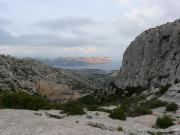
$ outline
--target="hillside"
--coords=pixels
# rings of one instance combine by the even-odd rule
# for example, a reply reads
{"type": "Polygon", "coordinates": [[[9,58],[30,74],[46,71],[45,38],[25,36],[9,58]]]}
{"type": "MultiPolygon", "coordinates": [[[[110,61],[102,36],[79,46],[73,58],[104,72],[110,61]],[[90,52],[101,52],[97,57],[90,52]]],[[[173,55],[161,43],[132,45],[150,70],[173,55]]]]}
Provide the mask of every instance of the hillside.
{"type": "Polygon", "coordinates": [[[19,59],[9,56],[0,55],[0,90],[9,90],[16,91],[20,90],[25,91],[31,94],[37,94],[43,97],[45,97],[49,100],[56,101],[65,101],[67,100],[76,98],[80,96],[81,94],[90,93],[95,90],[99,89],[100,87],[98,83],[79,74],[79,75],[76,74],[71,71],[57,69],[41,63],[32,59],[19,59]]]}

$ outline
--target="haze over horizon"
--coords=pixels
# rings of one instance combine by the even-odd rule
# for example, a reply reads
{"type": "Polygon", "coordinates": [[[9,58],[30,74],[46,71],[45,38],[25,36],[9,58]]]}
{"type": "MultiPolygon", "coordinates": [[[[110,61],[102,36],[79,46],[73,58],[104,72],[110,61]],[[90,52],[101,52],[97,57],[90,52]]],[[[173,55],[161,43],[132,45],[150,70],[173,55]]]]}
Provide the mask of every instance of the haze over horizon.
{"type": "Polygon", "coordinates": [[[179,0],[173,0],[170,1],[166,0],[90,0],[92,1],[84,0],[45,0],[47,1],[39,0],[24,1],[22,0],[0,0],[0,54],[7,54],[19,57],[48,57],[52,58],[57,57],[76,57],[85,56],[89,57],[96,56],[107,56],[113,59],[121,61],[123,53],[129,44],[138,34],[147,29],[158,25],[178,19],[180,15],[179,0]]]}

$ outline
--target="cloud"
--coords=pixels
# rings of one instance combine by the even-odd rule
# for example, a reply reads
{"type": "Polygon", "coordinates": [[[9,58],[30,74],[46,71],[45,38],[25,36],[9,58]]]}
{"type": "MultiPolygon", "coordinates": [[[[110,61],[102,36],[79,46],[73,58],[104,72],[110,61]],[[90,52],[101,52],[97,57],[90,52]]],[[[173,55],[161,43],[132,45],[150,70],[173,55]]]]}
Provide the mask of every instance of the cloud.
{"type": "Polygon", "coordinates": [[[40,34],[36,33],[32,34],[27,34],[16,36],[2,29],[0,29],[0,44],[7,45],[22,45],[27,46],[31,45],[42,46],[59,46],[64,47],[81,46],[87,46],[91,44],[93,44],[93,39],[84,37],[71,37],[64,38],[56,35],[50,34],[40,34]]]}
{"type": "MultiPolygon", "coordinates": [[[[92,55],[99,54],[116,56],[121,58],[124,50],[135,37],[139,34],[145,30],[158,25],[171,21],[175,20],[180,15],[179,0],[170,0],[172,1],[164,0],[108,0],[106,1],[98,1],[98,3],[103,4],[100,6],[96,3],[90,1],[90,3],[87,2],[85,6],[90,4],[92,8],[91,8],[86,11],[86,7],[78,9],[77,13],[72,7],[71,9],[72,11],[67,10],[67,8],[62,10],[58,9],[51,11],[49,10],[47,14],[41,14],[42,12],[37,13],[39,14],[34,14],[36,10],[32,9],[32,5],[28,5],[30,9],[28,9],[28,20],[26,17],[22,20],[23,12],[21,17],[17,16],[8,16],[12,12],[8,12],[1,17],[9,18],[12,22],[7,26],[8,22],[0,18],[0,46],[2,52],[7,52],[18,55],[18,53],[25,55],[39,55],[58,55],[92,55]],[[22,25],[18,24],[20,22],[19,19],[22,21],[22,25]],[[52,14],[54,19],[46,19],[52,17],[52,14]],[[88,16],[86,17],[75,17],[77,16],[88,16]],[[63,13],[58,15],[57,13],[63,13]],[[18,51],[25,50],[21,52],[18,51]],[[33,12],[30,10],[31,8],[33,12]]],[[[34,1],[31,3],[36,3],[39,11],[43,8],[34,1]]],[[[67,1],[68,7],[71,6],[67,1]]],[[[13,9],[14,4],[10,5],[13,9]]],[[[1,1],[0,3],[0,11],[1,9],[1,1]]],[[[23,11],[24,9],[19,8],[23,11]]]]}
{"type": "Polygon", "coordinates": [[[1,2],[0,0],[0,10],[2,10],[7,9],[8,5],[4,2],[1,2]]]}
{"type": "Polygon", "coordinates": [[[116,4],[118,3],[121,8],[123,3],[125,3],[124,7],[125,6],[124,10],[120,15],[121,16],[116,16],[116,18],[113,23],[113,24],[117,26],[118,28],[117,30],[121,38],[127,39],[126,42],[127,46],[128,44],[128,42],[132,41],[136,36],[145,30],[167,22],[170,21],[174,21],[179,16],[180,12],[180,10],[177,5],[178,5],[179,1],[177,0],[168,1],[160,0],[150,0],[152,1],[144,0],[135,0],[137,1],[131,0],[115,0],[116,4]]]}
{"type": "Polygon", "coordinates": [[[0,18],[0,26],[3,25],[11,24],[10,23],[10,21],[0,18]]]}
{"type": "Polygon", "coordinates": [[[63,18],[56,19],[54,20],[46,21],[42,21],[35,24],[35,25],[49,29],[56,30],[56,29],[60,30],[64,30],[71,29],[87,25],[91,24],[94,22],[89,18],[81,18],[69,17],[65,17],[63,18]]]}
{"type": "Polygon", "coordinates": [[[78,53],[77,52],[88,54],[91,54],[96,53],[97,49],[98,48],[92,47],[73,47],[69,48],[63,48],[64,51],[67,51],[73,53],[71,52],[76,53],[74,52],[78,53]]]}
{"type": "Polygon", "coordinates": [[[113,0],[116,2],[122,4],[127,4],[131,1],[129,0],[113,0]]]}
{"type": "Polygon", "coordinates": [[[22,57],[26,56],[27,57],[55,57],[72,56],[94,56],[96,52],[96,48],[90,47],[62,47],[54,46],[50,47],[46,46],[27,46],[19,45],[15,46],[5,45],[1,45],[0,49],[0,53],[5,54],[10,54],[14,56],[22,57]],[[20,53],[20,50],[24,50],[22,51],[20,53]]]}

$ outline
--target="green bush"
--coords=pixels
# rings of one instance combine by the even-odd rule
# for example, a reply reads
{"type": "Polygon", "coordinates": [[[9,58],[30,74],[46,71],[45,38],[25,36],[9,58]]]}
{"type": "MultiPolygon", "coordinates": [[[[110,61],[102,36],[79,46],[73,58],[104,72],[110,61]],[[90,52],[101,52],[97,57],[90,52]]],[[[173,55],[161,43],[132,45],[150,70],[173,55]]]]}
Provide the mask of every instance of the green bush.
{"type": "Polygon", "coordinates": [[[97,105],[86,105],[85,107],[90,111],[97,111],[99,106],[97,105]]]}
{"type": "Polygon", "coordinates": [[[117,131],[121,131],[119,132],[123,131],[123,128],[122,127],[118,127],[117,130],[117,131]]]}
{"type": "Polygon", "coordinates": [[[100,103],[91,95],[87,95],[87,96],[82,97],[78,99],[78,103],[79,102],[86,105],[95,105],[100,103]]]}
{"type": "Polygon", "coordinates": [[[130,116],[131,116],[135,117],[144,115],[148,114],[152,114],[152,111],[151,110],[148,106],[136,105],[132,107],[131,107],[129,112],[128,112],[130,116]]]}
{"type": "Polygon", "coordinates": [[[117,108],[113,110],[110,112],[109,118],[110,117],[113,119],[126,120],[126,115],[125,111],[121,108],[117,108]]]}
{"type": "Polygon", "coordinates": [[[174,84],[176,84],[180,82],[180,80],[179,79],[175,79],[174,82],[174,84]]]}
{"type": "Polygon", "coordinates": [[[162,117],[158,117],[156,121],[156,126],[163,129],[167,128],[174,125],[173,119],[169,116],[165,115],[162,117]]]}
{"type": "Polygon", "coordinates": [[[26,93],[21,91],[22,92],[12,92],[14,93],[8,92],[1,94],[0,99],[0,103],[2,107],[3,108],[20,109],[25,109],[34,110],[43,109],[47,107],[48,106],[48,102],[45,100],[37,96],[32,96],[26,93]]]}
{"type": "Polygon", "coordinates": [[[171,86],[171,84],[166,84],[168,85],[162,86],[160,88],[158,94],[161,95],[165,94],[171,86]]]}
{"type": "Polygon", "coordinates": [[[127,97],[131,96],[136,93],[140,93],[144,91],[145,89],[146,91],[146,89],[140,86],[135,87],[131,87],[129,86],[125,88],[124,91],[127,91],[126,96],[129,96],[127,97]]]}
{"type": "Polygon", "coordinates": [[[157,108],[160,107],[168,105],[167,104],[167,102],[164,102],[158,99],[152,99],[150,100],[140,104],[143,105],[147,106],[151,109],[157,108]]]}
{"type": "Polygon", "coordinates": [[[70,101],[66,103],[63,105],[63,111],[69,115],[80,115],[85,114],[84,110],[83,109],[83,105],[80,103],[76,101],[70,101]]]}
{"type": "Polygon", "coordinates": [[[166,111],[170,112],[174,112],[178,110],[178,105],[175,103],[171,103],[166,106],[166,111]]]}

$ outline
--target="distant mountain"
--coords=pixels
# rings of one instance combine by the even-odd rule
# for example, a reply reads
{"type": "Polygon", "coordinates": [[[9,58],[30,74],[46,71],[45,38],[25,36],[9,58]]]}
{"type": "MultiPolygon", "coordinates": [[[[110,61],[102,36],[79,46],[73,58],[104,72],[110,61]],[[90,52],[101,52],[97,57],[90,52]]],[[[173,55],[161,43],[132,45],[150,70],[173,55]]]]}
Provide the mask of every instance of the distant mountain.
{"type": "Polygon", "coordinates": [[[37,59],[44,63],[48,65],[50,65],[54,67],[70,66],[86,66],[91,65],[102,64],[111,63],[112,61],[110,57],[105,57],[100,56],[96,57],[63,57],[52,59],[47,59],[49,58],[43,59],[39,59],[41,58],[37,59]]]}

